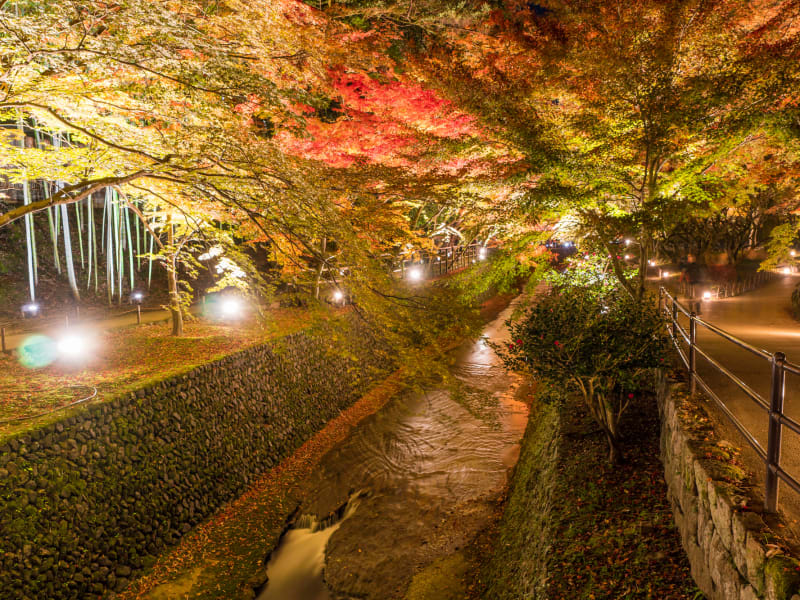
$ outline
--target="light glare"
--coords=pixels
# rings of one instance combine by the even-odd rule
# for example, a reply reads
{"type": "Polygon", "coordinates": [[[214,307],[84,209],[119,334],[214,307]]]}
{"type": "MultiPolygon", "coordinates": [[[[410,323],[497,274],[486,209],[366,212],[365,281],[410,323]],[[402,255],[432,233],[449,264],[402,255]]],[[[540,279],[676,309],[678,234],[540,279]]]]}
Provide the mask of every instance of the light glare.
{"type": "Polygon", "coordinates": [[[410,281],[417,282],[422,280],[423,276],[422,270],[418,267],[411,267],[407,273],[407,277],[410,281]]]}
{"type": "Polygon", "coordinates": [[[222,316],[227,318],[231,318],[240,316],[242,308],[241,304],[239,300],[235,298],[226,298],[221,304],[220,308],[222,316]]]}

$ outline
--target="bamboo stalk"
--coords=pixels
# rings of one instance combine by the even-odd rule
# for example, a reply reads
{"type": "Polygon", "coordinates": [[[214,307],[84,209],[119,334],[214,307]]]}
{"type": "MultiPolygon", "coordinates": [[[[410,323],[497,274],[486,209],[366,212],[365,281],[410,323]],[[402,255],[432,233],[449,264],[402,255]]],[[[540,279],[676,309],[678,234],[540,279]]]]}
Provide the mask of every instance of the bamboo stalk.
{"type": "Polygon", "coordinates": [[[77,202],[75,205],[76,218],[77,222],[77,227],[79,247],[80,253],[81,269],[86,269],[85,265],[83,243],[83,234],[82,236],[83,221],[81,207],[81,203],[77,202]]]}
{"type": "Polygon", "coordinates": [[[134,219],[134,225],[136,233],[136,246],[137,270],[141,271],[141,237],[140,232],[143,236],[144,231],[139,232],[143,228],[143,224],[140,224],[139,219],[134,219]]]}
{"type": "Polygon", "coordinates": [[[113,301],[115,276],[114,275],[113,248],[113,239],[111,234],[112,228],[112,222],[113,218],[111,206],[111,193],[109,189],[106,189],[106,197],[105,202],[107,210],[104,210],[104,220],[107,213],[108,225],[106,239],[106,275],[108,302],[110,306],[113,301]]]}
{"type": "Polygon", "coordinates": [[[125,219],[125,225],[127,236],[127,241],[129,264],[129,269],[130,289],[133,290],[135,286],[134,256],[130,219],[130,213],[127,204],[123,208],[125,219]]]}
{"type": "Polygon", "coordinates": [[[118,195],[116,191],[112,189],[112,196],[114,200],[114,228],[116,257],[117,281],[118,284],[117,289],[118,304],[122,303],[124,275],[124,257],[122,243],[124,239],[122,232],[123,223],[122,220],[121,207],[118,195]]]}
{"type": "Polygon", "coordinates": [[[89,290],[91,286],[91,281],[93,270],[93,259],[95,255],[96,249],[94,246],[94,235],[93,212],[92,196],[90,195],[87,199],[87,211],[86,216],[87,238],[87,290],[89,290]]]}
{"type": "MultiPolygon", "coordinates": [[[[150,244],[148,262],[148,291],[151,286],[152,276],[153,258],[154,244],[155,238],[151,234],[150,240],[150,244]]],[[[153,218],[151,228],[152,229],[156,222],[155,216],[153,218]]]]}

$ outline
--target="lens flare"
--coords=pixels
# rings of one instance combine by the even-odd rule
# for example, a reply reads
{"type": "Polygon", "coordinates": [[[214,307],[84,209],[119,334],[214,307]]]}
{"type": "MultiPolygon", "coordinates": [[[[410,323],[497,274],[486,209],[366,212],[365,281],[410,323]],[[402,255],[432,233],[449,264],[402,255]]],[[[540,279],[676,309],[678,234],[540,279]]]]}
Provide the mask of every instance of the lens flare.
{"type": "Polygon", "coordinates": [[[42,335],[32,335],[24,340],[17,350],[19,361],[23,366],[33,369],[44,367],[54,362],[58,356],[58,351],[57,344],[49,337],[42,335]]]}

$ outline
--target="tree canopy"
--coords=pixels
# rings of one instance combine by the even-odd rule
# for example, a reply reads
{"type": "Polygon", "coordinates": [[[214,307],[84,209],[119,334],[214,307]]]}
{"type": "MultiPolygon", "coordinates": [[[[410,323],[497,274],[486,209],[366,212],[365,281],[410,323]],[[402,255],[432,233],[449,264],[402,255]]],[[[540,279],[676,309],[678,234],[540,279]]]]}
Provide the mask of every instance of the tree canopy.
{"type": "Polygon", "coordinates": [[[757,220],[778,207],[784,216],[772,253],[784,253],[794,234],[798,123],[798,2],[791,0],[646,0],[641,2],[477,0],[455,3],[438,0],[214,1],[119,0],[112,3],[83,0],[15,2],[0,1],[0,117],[7,126],[0,147],[4,172],[15,184],[39,180],[60,182],[53,194],[23,203],[5,203],[0,211],[0,226],[59,204],[72,204],[111,186],[141,206],[144,220],[165,211],[236,229],[236,239],[267,246],[285,281],[311,281],[320,264],[357,269],[365,290],[379,289],[374,277],[386,277],[382,256],[431,246],[435,239],[504,241],[522,261],[536,254],[543,230],[578,238],[617,257],[610,244],[622,237],[634,238],[639,246],[640,280],[629,280],[620,264],[614,267],[628,291],[641,294],[647,261],[661,244],[698,219],[718,220],[732,257],[738,256],[735,221],[752,209],[757,220]],[[24,143],[25,130],[36,130],[39,144],[24,143]]]}

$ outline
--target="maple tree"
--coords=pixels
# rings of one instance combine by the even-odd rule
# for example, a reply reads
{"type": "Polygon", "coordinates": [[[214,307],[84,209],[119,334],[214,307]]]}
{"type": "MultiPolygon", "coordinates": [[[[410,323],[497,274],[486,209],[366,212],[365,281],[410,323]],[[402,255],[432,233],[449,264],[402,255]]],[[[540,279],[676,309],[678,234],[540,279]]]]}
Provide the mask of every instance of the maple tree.
{"type": "Polygon", "coordinates": [[[680,224],[699,216],[740,215],[743,200],[773,186],[781,199],[790,197],[792,168],[766,168],[753,149],[781,148],[780,166],[794,165],[796,31],[787,26],[797,9],[794,2],[762,0],[748,7],[728,0],[676,0],[630,4],[593,1],[569,3],[398,1],[281,1],[255,6],[234,0],[222,3],[120,2],[110,6],[86,0],[59,3],[2,3],[0,53],[3,59],[1,111],[8,120],[22,119],[42,131],[46,143],[29,149],[11,137],[0,143],[0,158],[13,182],[41,179],[65,182],[57,194],[0,213],[0,226],[49,206],[77,201],[111,184],[139,197],[144,208],[159,205],[212,222],[235,224],[237,239],[267,245],[287,284],[318,297],[322,283],[340,286],[342,273],[367,291],[391,286],[381,261],[438,243],[503,240],[534,262],[542,232],[553,226],[607,252],[624,287],[641,296],[646,260],[680,224]],[[639,280],[629,280],[610,245],[622,236],[638,240],[639,280]],[[63,132],[67,143],[57,150],[47,143],[47,133],[63,132]]]}

